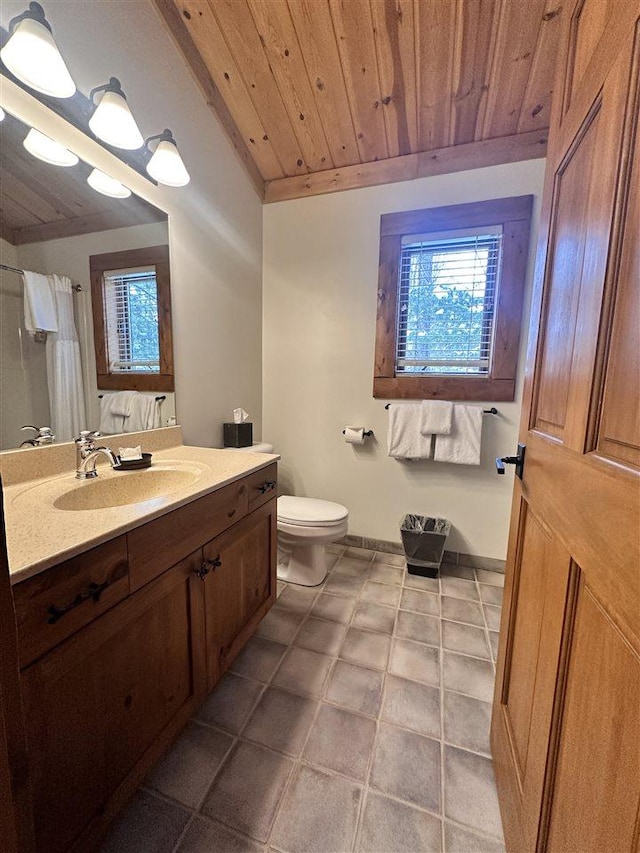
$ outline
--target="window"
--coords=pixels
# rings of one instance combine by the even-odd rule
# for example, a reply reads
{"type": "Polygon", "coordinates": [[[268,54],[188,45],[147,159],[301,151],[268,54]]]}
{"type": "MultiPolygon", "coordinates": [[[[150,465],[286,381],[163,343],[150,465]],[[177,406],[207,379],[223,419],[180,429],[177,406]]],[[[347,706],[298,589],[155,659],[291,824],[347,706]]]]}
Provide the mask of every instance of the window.
{"type": "Polygon", "coordinates": [[[380,256],[374,397],[501,401],[514,399],[516,374],[532,197],[528,196],[385,215],[381,217],[380,256]]]}
{"type": "Polygon", "coordinates": [[[174,387],[171,335],[169,257],[167,245],[93,256],[90,257],[96,362],[99,388],[108,390],[173,391],[174,387]]]}

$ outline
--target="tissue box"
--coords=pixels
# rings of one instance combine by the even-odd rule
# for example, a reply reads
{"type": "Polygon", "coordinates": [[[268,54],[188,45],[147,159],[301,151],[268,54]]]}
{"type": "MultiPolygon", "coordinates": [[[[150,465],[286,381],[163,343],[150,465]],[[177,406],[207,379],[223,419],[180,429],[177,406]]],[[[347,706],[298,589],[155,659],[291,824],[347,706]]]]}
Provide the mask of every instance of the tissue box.
{"type": "Polygon", "coordinates": [[[252,422],[245,422],[243,423],[223,423],[223,443],[224,447],[250,447],[252,444],[252,422]]]}

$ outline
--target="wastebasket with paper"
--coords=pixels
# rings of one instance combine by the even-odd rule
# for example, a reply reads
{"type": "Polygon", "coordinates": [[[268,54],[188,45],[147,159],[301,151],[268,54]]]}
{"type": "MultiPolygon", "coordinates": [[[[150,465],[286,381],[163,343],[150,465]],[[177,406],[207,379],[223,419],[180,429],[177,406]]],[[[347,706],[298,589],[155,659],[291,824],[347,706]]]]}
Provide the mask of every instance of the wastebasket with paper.
{"type": "Polygon", "coordinates": [[[451,528],[450,522],[443,518],[427,517],[414,514],[407,514],[402,521],[400,530],[407,563],[407,569],[409,573],[426,577],[437,577],[444,551],[446,541],[451,528]]]}

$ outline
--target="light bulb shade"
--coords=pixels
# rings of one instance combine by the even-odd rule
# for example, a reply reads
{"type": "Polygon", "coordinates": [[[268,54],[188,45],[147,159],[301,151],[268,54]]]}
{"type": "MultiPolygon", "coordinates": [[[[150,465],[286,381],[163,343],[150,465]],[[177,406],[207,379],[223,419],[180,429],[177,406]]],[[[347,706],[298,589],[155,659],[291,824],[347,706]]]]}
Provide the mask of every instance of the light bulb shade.
{"type": "Polygon", "coordinates": [[[89,126],[96,137],[115,147],[128,150],[139,149],[144,143],[143,138],[130,110],[125,97],[121,91],[105,90],[89,121],[89,126]]]}
{"type": "Polygon", "coordinates": [[[46,22],[41,7],[32,2],[32,11],[23,14],[12,29],[12,34],[0,52],[0,57],[5,65],[14,76],[31,88],[46,95],[63,98],[72,97],[76,91],[75,84],[60,53],[46,22]]]}
{"type": "Polygon", "coordinates": [[[153,154],[146,167],[147,173],[159,183],[174,187],[180,187],[189,183],[190,177],[185,167],[175,142],[172,137],[165,132],[161,137],[153,154]]]}
{"type": "Polygon", "coordinates": [[[66,167],[70,167],[76,165],[79,161],[78,157],[59,143],[31,127],[23,143],[26,150],[30,152],[33,156],[49,164],[66,167]]]}
{"type": "Polygon", "coordinates": [[[110,197],[123,199],[127,198],[131,195],[131,191],[117,180],[94,168],[87,178],[87,182],[94,190],[110,197]]]}

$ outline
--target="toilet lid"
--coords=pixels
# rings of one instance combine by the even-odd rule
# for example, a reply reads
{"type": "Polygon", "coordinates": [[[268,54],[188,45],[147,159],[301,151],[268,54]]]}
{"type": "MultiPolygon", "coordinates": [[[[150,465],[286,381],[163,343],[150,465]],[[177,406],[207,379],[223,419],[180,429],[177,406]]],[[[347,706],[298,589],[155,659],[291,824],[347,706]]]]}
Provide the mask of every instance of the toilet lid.
{"type": "Polygon", "coordinates": [[[348,516],[347,508],[337,503],[318,499],[290,496],[280,496],[277,502],[277,509],[278,519],[292,525],[309,526],[327,526],[343,520],[348,516]]]}

